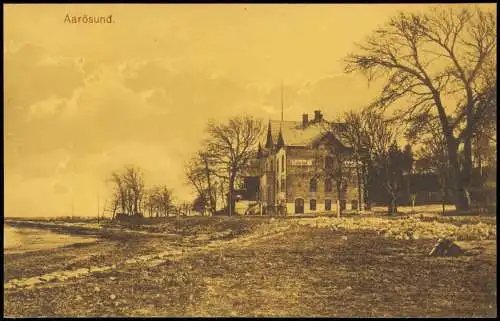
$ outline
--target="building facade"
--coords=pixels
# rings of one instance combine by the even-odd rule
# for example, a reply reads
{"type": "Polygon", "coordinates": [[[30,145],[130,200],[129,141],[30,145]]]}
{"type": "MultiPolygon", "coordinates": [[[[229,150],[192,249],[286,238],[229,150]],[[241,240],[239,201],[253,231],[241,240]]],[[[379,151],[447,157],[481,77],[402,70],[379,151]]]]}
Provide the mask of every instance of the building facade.
{"type": "Polygon", "coordinates": [[[351,148],[335,134],[335,128],[341,128],[342,124],[334,124],[332,131],[331,124],[323,119],[321,111],[316,110],[313,119],[309,120],[307,114],[303,114],[302,121],[269,121],[266,136],[259,148],[257,157],[259,169],[259,185],[257,197],[262,213],[275,212],[280,213],[286,207],[286,214],[332,214],[337,212],[337,200],[341,209],[352,210],[362,209],[363,199],[363,187],[358,182],[358,176],[351,148]]]}

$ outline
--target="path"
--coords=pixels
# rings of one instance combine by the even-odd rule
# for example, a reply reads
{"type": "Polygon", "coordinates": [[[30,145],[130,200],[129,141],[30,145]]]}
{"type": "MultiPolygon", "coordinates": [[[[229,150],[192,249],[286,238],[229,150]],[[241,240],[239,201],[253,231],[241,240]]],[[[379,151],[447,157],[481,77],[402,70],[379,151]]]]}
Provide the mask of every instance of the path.
{"type": "Polygon", "coordinates": [[[227,241],[223,240],[218,240],[212,241],[205,245],[188,248],[180,248],[180,246],[172,246],[163,252],[152,254],[138,256],[113,265],[101,266],[92,266],[88,268],[82,268],[74,270],[61,270],[38,276],[26,278],[12,279],[4,285],[4,289],[29,288],[43,285],[50,282],[50,286],[62,285],[69,279],[82,278],[98,272],[112,271],[119,267],[136,265],[140,264],[146,267],[153,267],[169,261],[182,259],[187,256],[205,252],[216,251],[226,248],[236,246],[247,246],[258,240],[267,239],[281,234],[291,226],[285,222],[276,221],[269,224],[271,225],[264,225],[248,235],[235,238],[227,241]]]}

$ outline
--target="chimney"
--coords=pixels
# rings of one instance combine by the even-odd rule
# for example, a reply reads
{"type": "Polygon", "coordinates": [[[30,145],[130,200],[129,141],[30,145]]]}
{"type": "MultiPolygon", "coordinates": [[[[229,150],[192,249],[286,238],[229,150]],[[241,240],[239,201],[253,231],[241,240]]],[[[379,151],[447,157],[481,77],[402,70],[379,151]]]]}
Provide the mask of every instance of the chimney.
{"type": "Polygon", "coordinates": [[[302,121],[303,127],[306,127],[308,123],[308,114],[306,113],[305,112],[302,116],[302,121]]]}
{"type": "Polygon", "coordinates": [[[314,115],[314,122],[320,122],[322,119],[322,115],[320,110],[315,110],[314,113],[315,117],[314,115]]]}

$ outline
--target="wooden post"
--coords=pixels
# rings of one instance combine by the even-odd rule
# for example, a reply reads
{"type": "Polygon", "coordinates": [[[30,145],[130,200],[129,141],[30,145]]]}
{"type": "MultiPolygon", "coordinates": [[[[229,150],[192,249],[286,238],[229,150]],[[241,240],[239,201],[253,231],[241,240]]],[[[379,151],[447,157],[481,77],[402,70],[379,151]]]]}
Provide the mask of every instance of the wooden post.
{"type": "Polygon", "coordinates": [[[106,210],[107,199],[106,201],[106,198],[103,206],[102,212],[101,216],[103,220],[105,216],[104,214],[106,210]]]}
{"type": "Polygon", "coordinates": [[[336,201],[337,209],[337,217],[340,218],[340,200],[338,200],[336,201]]]}
{"type": "Polygon", "coordinates": [[[97,222],[99,225],[99,209],[100,211],[99,204],[100,206],[99,201],[99,193],[97,196],[97,222]]]}

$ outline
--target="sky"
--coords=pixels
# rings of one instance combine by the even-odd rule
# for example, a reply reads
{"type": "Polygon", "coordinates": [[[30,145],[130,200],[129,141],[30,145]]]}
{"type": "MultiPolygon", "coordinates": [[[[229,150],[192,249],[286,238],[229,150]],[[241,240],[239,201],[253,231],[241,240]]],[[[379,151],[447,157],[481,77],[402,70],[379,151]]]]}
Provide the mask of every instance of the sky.
{"type": "Polygon", "coordinates": [[[83,5],[13,4],[4,6],[4,210],[5,216],[27,216],[94,215],[108,200],[111,186],[107,179],[111,172],[129,164],[137,165],[143,172],[146,185],[164,184],[173,189],[177,201],[191,201],[195,193],[184,178],[183,165],[200,146],[205,124],[212,118],[222,121],[236,115],[247,114],[267,120],[281,118],[281,82],[284,90],[284,119],[301,120],[301,114],[320,109],[327,119],[333,119],[345,111],[365,106],[380,89],[367,83],[363,76],[343,73],[343,58],[374,30],[400,11],[422,11],[431,6],[418,4],[296,5],[225,5],[221,4],[191,5],[147,4],[83,5]],[[84,16],[112,16],[112,24],[65,24],[65,16],[84,16]]]}

